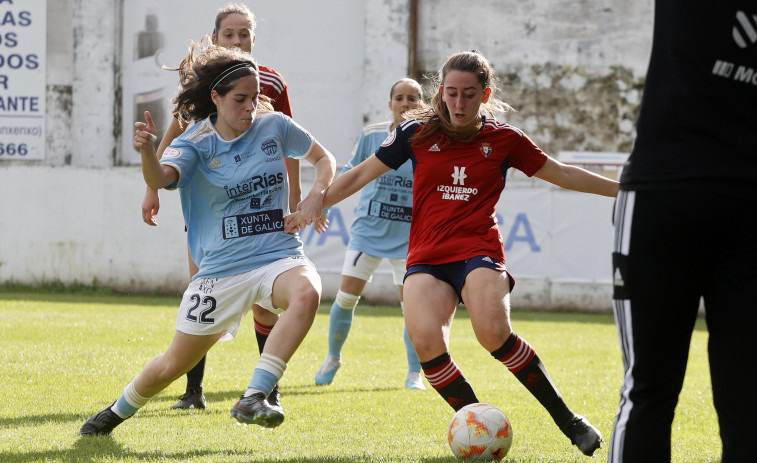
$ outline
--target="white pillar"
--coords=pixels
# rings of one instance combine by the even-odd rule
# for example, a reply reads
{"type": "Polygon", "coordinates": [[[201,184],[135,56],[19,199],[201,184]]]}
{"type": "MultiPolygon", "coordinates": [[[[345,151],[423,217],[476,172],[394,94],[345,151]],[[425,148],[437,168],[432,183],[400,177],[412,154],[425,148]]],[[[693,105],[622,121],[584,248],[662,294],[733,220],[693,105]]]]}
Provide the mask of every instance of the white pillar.
{"type": "Polygon", "coordinates": [[[387,120],[392,116],[388,107],[390,87],[397,80],[408,75],[409,22],[410,0],[386,0],[382,2],[365,1],[365,53],[363,94],[365,98],[363,117],[363,125],[387,120]]]}
{"type": "Polygon", "coordinates": [[[119,0],[75,0],[74,19],[74,61],[72,95],[72,165],[96,167],[112,166],[115,157],[116,137],[114,120],[119,111],[117,106],[121,102],[116,100],[115,69],[116,58],[119,51],[120,21],[117,16],[119,0]]]}

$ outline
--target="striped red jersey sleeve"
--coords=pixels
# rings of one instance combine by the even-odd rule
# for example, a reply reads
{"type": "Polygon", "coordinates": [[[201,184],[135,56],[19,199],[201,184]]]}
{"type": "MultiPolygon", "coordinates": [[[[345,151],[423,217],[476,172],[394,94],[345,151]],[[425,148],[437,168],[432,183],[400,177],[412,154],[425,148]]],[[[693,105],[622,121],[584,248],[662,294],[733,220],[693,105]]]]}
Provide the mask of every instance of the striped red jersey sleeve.
{"type": "Polygon", "coordinates": [[[259,65],[260,81],[260,89],[262,94],[270,98],[273,104],[274,110],[284,113],[288,116],[293,117],[292,113],[290,100],[287,85],[282,75],[272,68],[261,65],[259,65]]]}

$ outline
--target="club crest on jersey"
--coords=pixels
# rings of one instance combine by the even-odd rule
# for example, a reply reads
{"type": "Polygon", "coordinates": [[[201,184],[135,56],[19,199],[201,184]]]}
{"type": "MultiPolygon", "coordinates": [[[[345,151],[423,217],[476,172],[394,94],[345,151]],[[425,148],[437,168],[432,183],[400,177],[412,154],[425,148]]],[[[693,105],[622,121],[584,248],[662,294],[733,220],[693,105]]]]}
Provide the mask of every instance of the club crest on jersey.
{"type": "Polygon", "coordinates": [[[223,166],[223,164],[216,158],[214,158],[213,161],[211,161],[208,167],[211,169],[215,169],[223,166]]]}
{"type": "Polygon", "coordinates": [[[385,146],[383,147],[389,146],[393,143],[396,137],[396,131],[392,131],[389,135],[381,144],[381,146],[385,146]]]}
{"type": "Polygon", "coordinates": [[[261,146],[261,148],[267,155],[272,156],[276,153],[277,149],[277,143],[274,139],[271,139],[264,141],[261,146]]]}
{"type": "Polygon", "coordinates": [[[480,150],[486,159],[490,156],[492,152],[492,149],[489,142],[483,142],[481,145],[480,150]]]}

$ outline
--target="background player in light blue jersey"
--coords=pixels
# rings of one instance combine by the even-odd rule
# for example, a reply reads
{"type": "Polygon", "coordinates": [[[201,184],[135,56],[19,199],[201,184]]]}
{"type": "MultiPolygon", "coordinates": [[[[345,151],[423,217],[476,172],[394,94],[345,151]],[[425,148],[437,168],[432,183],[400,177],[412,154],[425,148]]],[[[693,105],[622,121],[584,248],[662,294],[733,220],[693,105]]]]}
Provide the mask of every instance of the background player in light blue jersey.
{"type": "MultiPolygon", "coordinates": [[[[400,168],[384,175],[369,183],[363,188],[352,226],[343,266],[341,284],[330,312],[328,347],[329,351],[325,361],[315,376],[315,384],[320,385],[330,384],[341,365],[341,351],[352,325],[355,308],[367,282],[371,280],[373,274],[383,258],[387,258],[392,266],[394,282],[398,287],[401,307],[403,303],[403,280],[405,271],[412,206],[412,189],[413,181],[412,162],[408,161],[400,168]]],[[[341,174],[359,164],[370,156],[404,119],[403,113],[410,109],[417,109],[422,101],[422,88],[414,79],[404,78],[394,83],[390,91],[389,107],[393,115],[393,120],[369,125],[364,128],[351,159],[342,169],[341,174]]],[[[422,379],[420,362],[405,328],[404,337],[408,363],[408,372],[405,384],[408,389],[425,389],[422,379]]]]}
{"type": "Polygon", "coordinates": [[[334,176],[335,160],[308,132],[281,113],[273,112],[265,99],[260,102],[259,69],[250,55],[240,50],[214,46],[196,53],[194,45],[181,66],[181,87],[174,101],[181,122],[200,121],[171,144],[160,161],[156,160],[152,136],[155,128],[147,112],[147,123],[137,122],[134,146],[140,149],[144,179],[151,188],[179,188],[191,252],[199,269],[183,296],[179,309],[175,336],[166,352],[153,358],[126,388],[118,400],[87,420],[79,431],[81,435],[107,434],[196,364],[216,341],[233,339],[245,314],[256,304],[272,312],[283,313],[271,332],[246,392],[232,408],[231,415],[240,422],[276,427],[284,420],[282,408],[268,404],[266,398],[285,371],[286,365],[312,325],[320,300],[321,282],[313,264],[304,256],[302,243],[297,235],[283,233],[283,217],[289,213],[285,157],[304,159],[316,166],[313,188],[297,208],[304,222],[313,223],[321,217],[324,190],[334,176]]]}

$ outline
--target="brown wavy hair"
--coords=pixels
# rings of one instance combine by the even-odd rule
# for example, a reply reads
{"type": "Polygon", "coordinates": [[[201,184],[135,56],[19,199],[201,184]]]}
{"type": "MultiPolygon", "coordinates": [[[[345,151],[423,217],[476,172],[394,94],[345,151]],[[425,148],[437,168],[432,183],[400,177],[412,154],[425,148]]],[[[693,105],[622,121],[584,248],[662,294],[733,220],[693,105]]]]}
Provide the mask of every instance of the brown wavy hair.
{"type": "MultiPolygon", "coordinates": [[[[216,107],[211,98],[211,86],[215,83],[214,90],[222,97],[234,87],[234,82],[241,77],[254,75],[259,79],[259,70],[256,62],[251,55],[239,49],[208,45],[210,39],[206,36],[199,42],[190,41],[188,56],[181,63],[178,68],[169,70],[179,71],[179,91],[172,101],[176,105],[172,112],[176,115],[182,127],[190,122],[203,119],[216,112],[216,107]],[[236,70],[216,83],[214,81],[231,67],[239,64],[250,64],[236,70]]],[[[256,113],[268,112],[273,111],[270,99],[260,94],[256,113]]]]}
{"type": "Polygon", "coordinates": [[[470,72],[476,76],[483,89],[490,88],[492,93],[486,103],[481,103],[480,114],[493,118],[496,114],[514,110],[511,106],[493,95],[497,88],[498,80],[490,63],[479,51],[473,50],[454,54],[448,57],[439,72],[432,78],[433,86],[431,105],[406,112],[406,118],[414,118],[419,120],[423,125],[412,138],[411,142],[413,147],[432,142],[447,143],[450,138],[465,142],[469,142],[478,132],[478,128],[458,129],[451,122],[449,111],[442,98],[442,87],[447,74],[451,71],[470,72]]]}

